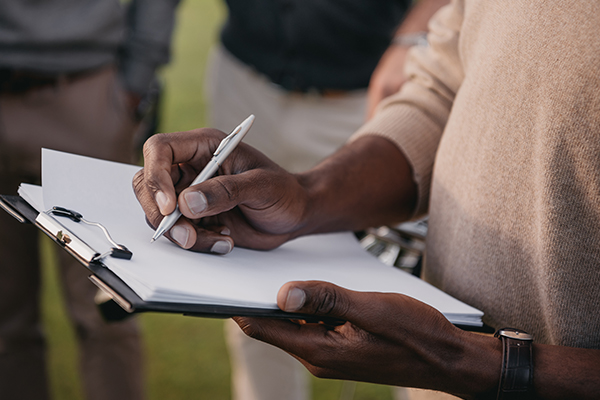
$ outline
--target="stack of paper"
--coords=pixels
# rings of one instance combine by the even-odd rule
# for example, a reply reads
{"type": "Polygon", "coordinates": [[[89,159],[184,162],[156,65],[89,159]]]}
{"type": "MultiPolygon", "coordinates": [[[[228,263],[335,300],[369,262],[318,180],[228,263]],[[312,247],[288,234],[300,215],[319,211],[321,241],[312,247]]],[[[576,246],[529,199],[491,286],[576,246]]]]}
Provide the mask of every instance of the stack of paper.
{"type": "MultiPolygon", "coordinates": [[[[427,303],[442,312],[451,322],[464,325],[481,326],[482,313],[413,276],[382,263],[362,249],[352,233],[345,233],[309,236],[296,239],[272,251],[259,251],[237,248],[225,256],[207,255],[184,250],[164,238],[150,244],[153,231],[146,223],[143,212],[135,197],[132,187],[132,178],[139,167],[100,160],[48,150],[43,150],[42,186],[22,185],[18,193],[39,211],[61,206],[81,213],[85,219],[103,224],[116,242],[123,244],[133,252],[133,259],[127,260],[108,257],[102,262],[145,301],[224,305],[276,309],[276,296],[279,289],[286,282],[296,280],[318,280],[327,281],[352,290],[402,293],[427,303]]],[[[56,217],[59,222],[101,254],[111,246],[97,227],[76,223],[66,218],[56,217]]]]}

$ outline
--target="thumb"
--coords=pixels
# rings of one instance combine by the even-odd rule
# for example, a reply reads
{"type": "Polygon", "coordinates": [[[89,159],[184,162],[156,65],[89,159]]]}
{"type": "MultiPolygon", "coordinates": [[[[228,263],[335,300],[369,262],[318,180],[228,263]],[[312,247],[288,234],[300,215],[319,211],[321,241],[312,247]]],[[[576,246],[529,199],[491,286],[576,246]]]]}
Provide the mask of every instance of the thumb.
{"type": "Polygon", "coordinates": [[[286,283],[280,288],[277,298],[277,304],[283,311],[329,318],[349,322],[362,329],[376,335],[389,336],[391,324],[395,324],[397,328],[406,331],[407,327],[417,330],[425,324],[425,328],[432,327],[436,330],[442,328],[446,329],[452,326],[448,320],[438,311],[432,307],[418,300],[402,294],[396,293],[362,292],[349,290],[327,282],[313,281],[296,281],[286,283]]]}
{"type": "Polygon", "coordinates": [[[253,170],[234,175],[222,175],[214,177],[196,185],[190,187],[182,191],[179,197],[179,208],[183,215],[189,218],[197,218],[215,215],[226,212],[243,203],[247,203],[252,204],[260,198],[261,181],[256,177],[260,177],[260,173],[253,170]]]}
{"type": "Polygon", "coordinates": [[[294,177],[290,174],[281,169],[274,170],[264,169],[252,169],[241,173],[230,175],[221,175],[186,189],[179,196],[179,208],[184,216],[194,219],[212,216],[227,212],[236,207],[240,206],[245,216],[254,229],[271,234],[285,234],[291,232],[298,224],[303,214],[302,189],[294,177]]]}
{"type": "Polygon", "coordinates": [[[278,292],[277,301],[279,308],[287,312],[291,312],[321,316],[325,316],[349,321],[354,318],[350,311],[357,308],[352,306],[355,302],[353,297],[360,296],[360,293],[351,291],[330,283],[317,281],[310,281],[298,282],[289,282],[283,285],[278,292]]]}

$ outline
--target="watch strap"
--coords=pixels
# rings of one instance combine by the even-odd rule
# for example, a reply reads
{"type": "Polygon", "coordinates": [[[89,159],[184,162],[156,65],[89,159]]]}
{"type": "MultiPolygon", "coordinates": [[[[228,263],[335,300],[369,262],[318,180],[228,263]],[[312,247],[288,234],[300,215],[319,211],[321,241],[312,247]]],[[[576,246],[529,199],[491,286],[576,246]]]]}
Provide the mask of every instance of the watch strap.
{"type": "Polygon", "coordinates": [[[532,341],[515,339],[500,335],[503,345],[503,356],[502,369],[498,391],[498,400],[520,400],[530,398],[532,391],[532,341]]]}

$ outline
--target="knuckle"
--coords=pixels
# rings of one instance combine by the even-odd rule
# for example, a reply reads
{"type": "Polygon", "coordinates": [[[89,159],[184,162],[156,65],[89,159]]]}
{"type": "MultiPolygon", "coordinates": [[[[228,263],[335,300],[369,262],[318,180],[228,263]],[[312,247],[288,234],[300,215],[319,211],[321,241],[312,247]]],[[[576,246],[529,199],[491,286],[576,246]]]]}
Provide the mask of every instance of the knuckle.
{"type": "Polygon", "coordinates": [[[145,141],[144,145],[143,146],[143,153],[144,155],[149,154],[151,153],[159,141],[161,139],[162,139],[160,134],[156,134],[158,135],[153,135],[145,141]]]}
{"type": "Polygon", "coordinates": [[[222,190],[222,193],[224,193],[225,197],[229,202],[233,201],[237,199],[239,195],[240,189],[236,181],[234,180],[225,180],[219,179],[217,182],[220,186],[222,190]]]}
{"type": "Polygon", "coordinates": [[[144,180],[144,174],[143,169],[142,169],[135,173],[132,181],[132,185],[134,189],[135,192],[137,193],[142,189],[144,180]]]}
{"type": "Polygon", "coordinates": [[[325,290],[322,294],[319,301],[316,305],[316,310],[319,314],[323,313],[324,314],[328,314],[332,312],[336,307],[337,301],[337,297],[336,293],[329,290],[325,290]]]}
{"type": "Polygon", "coordinates": [[[245,334],[250,337],[259,340],[261,340],[263,336],[262,331],[252,324],[246,319],[240,317],[237,321],[241,329],[244,333],[245,334]]]}
{"type": "Polygon", "coordinates": [[[323,288],[316,298],[318,299],[315,305],[315,312],[320,315],[327,315],[335,313],[335,315],[341,317],[345,315],[348,309],[348,305],[341,294],[335,288],[331,287],[323,288]]]}
{"type": "Polygon", "coordinates": [[[163,149],[168,149],[170,146],[171,135],[164,133],[160,133],[153,135],[145,141],[142,149],[143,155],[145,159],[150,158],[154,155],[158,153],[163,149]]]}
{"type": "Polygon", "coordinates": [[[145,216],[147,224],[153,228],[154,229],[159,225],[161,221],[164,217],[156,208],[152,207],[150,207],[147,205],[142,204],[142,208],[144,209],[145,216]]]}

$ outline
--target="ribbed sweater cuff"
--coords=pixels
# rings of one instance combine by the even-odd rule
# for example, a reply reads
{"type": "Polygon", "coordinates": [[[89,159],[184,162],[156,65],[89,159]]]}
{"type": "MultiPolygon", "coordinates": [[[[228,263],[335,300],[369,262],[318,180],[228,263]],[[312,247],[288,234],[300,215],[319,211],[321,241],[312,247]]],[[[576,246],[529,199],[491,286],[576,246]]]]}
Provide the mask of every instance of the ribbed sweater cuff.
{"type": "Polygon", "coordinates": [[[367,135],[374,135],[384,137],[396,144],[406,157],[412,169],[413,178],[418,187],[418,199],[416,207],[413,213],[413,217],[417,217],[427,212],[428,206],[432,172],[435,156],[439,142],[440,134],[440,127],[424,114],[413,107],[403,104],[388,105],[379,112],[376,117],[364,125],[350,138],[350,142],[367,135]]]}

